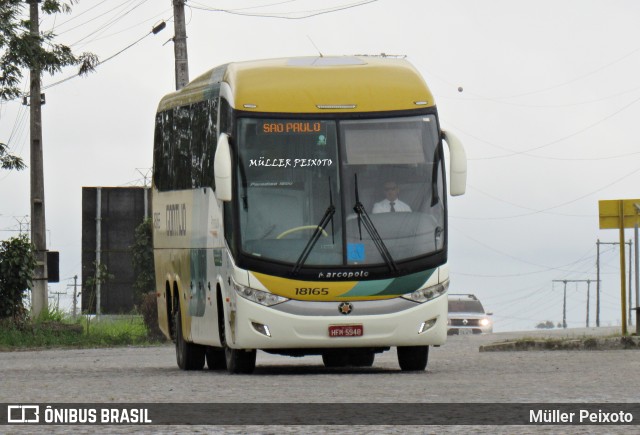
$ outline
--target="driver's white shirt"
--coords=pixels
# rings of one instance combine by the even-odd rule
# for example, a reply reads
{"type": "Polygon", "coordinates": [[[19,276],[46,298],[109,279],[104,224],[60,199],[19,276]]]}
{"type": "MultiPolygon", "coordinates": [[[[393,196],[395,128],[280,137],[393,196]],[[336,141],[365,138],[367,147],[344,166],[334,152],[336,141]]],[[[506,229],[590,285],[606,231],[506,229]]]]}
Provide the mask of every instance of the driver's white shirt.
{"type": "MultiPolygon", "coordinates": [[[[373,214],[380,213],[391,212],[391,205],[389,200],[385,198],[385,199],[381,201],[374,204],[372,211],[373,214]]],[[[411,207],[397,198],[394,202],[393,200],[395,212],[411,212],[411,207]]]]}

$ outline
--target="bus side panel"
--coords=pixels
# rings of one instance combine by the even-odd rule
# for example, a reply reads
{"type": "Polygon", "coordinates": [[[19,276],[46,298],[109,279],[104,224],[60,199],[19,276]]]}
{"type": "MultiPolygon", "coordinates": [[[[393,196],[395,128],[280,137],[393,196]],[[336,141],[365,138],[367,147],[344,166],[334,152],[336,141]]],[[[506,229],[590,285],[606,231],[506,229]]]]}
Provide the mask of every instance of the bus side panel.
{"type": "Polygon", "coordinates": [[[223,235],[221,203],[216,200],[212,189],[207,188],[194,191],[194,208],[192,218],[192,278],[192,293],[189,313],[192,319],[191,332],[193,341],[200,344],[215,346],[220,346],[220,340],[218,330],[218,317],[217,288],[224,270],[223,259],[227,256],[223,235]]]}
{"type": "Polygon", "coordinates": [[[154,188],[153,193],[153,235],[154,259],[158,305],[158,316],[159,326],[166,336],[171,336],[172,317],[176,309],[176,303],[180,304],[181,311],[184,328],[183,333],[186,340],[191,340],[191,319],[185,307],[188,302],[186,290],[189,286],[191,275],[190,265],[191,261],[190,250],[191,231],[190,220],[193,208],[193,194],[191,190],[159,192],[154,188]]]}

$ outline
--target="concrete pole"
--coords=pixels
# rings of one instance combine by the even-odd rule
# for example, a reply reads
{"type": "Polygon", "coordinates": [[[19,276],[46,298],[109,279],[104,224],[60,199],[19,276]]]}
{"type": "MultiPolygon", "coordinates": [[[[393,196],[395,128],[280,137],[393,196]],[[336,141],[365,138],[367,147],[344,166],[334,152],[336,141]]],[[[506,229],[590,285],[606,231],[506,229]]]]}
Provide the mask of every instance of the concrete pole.
{"type": "Polygon", "coordinates": [[[179,90],[185,86],[189,81],[187,42],[185,16],[184,8],[185,0],[173,0],[174,20],[174,45],[175,67],[176,90],[179,90]]]}
{"type": "Polygon", "coordinates": [[[629,241],[629,263],[628,286],[628,325],[631,326],[632,324],[632,269],[633,271],[632,264],[632,245],[633,243],[631,239],[629,241]]]}
{"type": "Polygon", "coordinates": [[[600,327],[600,242],[598,238],[597,243],[597,257],[596,264],[597,270],[596,293],[596,327],[600,327]]]}
{"type": "MultiPolygon", "coordinates": [[[[30,70],[30,174],[31,240],[35,249],[35,255],[37,263],[34,276],[32,292],[32,316],[35,318],[48,308],[48,300],[46,246],[46,233],[45,210],[43,165],[41,99],[41,72],[37,65],[33,65],[30,70]]],[[[40,0],[28,0],[30,7],[30,34],[39,37],[39,6],[40,0]]]]}
{"type": "Polygon", "coordinates": [[[627,315],[626,302],[626,268],[624,230],[624,215],[623,202],[620,200],[619,211],[619,219],[620,224],[619,233],[620,255],[620,281],[621,303],[621,332],[623,336],[627,336],[627,324],[626,319],[627,315]]]}
{"type": "MultiPolygon", "coordinates": [[[[639,289],[640,288],[639,281],[640,281],[639,274],[639,263],[640,265],[639,256],[639,250],[638,243],[639,245],[638,223],[636,217],[636,222],[634,227],[635,245],[635,306],[640,308],[639,289]]],[[[638,311],[636,311],[636,331],[638,332],[640,329],[640,323],[638,320],[638,311]]]]}
{"type": "Polygon", "coordinates": [[[590,308],[590,280],[587,280],[587,296],[586,315],[586,327],[589,328],[590,324],[589,310],[590,308]]]}
{"type": "Polygon", "coordinates": [[[102,215],[101,206],[102,201],[101,198],[101,188],[98,186],[96,194],[96,249],[95,272],[95,284],[96,306],[96,316],[100,316],[101,312],[101,281],[102,279],[100,271],[101,261],[101,213],[102,215]]]}
{"type": "Polygon", "coordinates": [[[73,288],[74,286],[73,297],[73,318],[75,321],[77,314],[77,281],[78,277],[76,274],[74,277],[74,283],[73,288]]]}

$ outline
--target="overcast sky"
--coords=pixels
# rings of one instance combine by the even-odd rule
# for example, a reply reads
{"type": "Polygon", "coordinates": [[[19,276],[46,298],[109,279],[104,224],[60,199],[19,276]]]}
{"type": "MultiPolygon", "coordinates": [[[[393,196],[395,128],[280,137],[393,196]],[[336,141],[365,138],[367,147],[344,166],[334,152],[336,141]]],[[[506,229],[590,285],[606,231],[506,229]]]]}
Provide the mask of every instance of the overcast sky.
{"type": "MultiPolygon", "coordinates": [[[[531,329],[540,321],[562,322],[562,286],[552,280],[596,280],[596,240],[616,242],[618,232],[598,229],[598,199],[640,198],[640,151],[636,132],[640,110],[640,2],[629,0],[376,0],[287,1],[267,0],[188,0],[186,9],[190,78],[225,62],[291,56],[370,54],[404,55],[423,74],[436,99],[442,125],[462,138],[469,158],[467,195],[450,199],[450,243],[451,293],[475,293],[494,315],[496,331],[531,329]]],[[[81,270],[81,187],[139,185],[151,166],[154,113],[161,97],[174,89],[172,1],[168,0],[81,0],[71,14],[44,19],[41,29],[53,29],[60,42],[71,45],[76,52],[93,51],[103,60],[120,53],[100,66],[92,76],[56,83],[75,74],[71,68],[53,77],[43,76],[47,102],[43,109],[43,135],[47,236],[48,249],[61,251],[61,283],[50,285],[50,292],[67,291],[81,270]],[[169,23],[165,31],[144,37],[163,18],[169,23]]],[[[0,172],[0,240],[15,235],[29,213],[29,172],[0,172]]],[[[617,325],[620,320],[619,260],[616,246],[601,246],[602,299],[601,325],[617,325]]],[[[29,162],[28,110],[17,101],[0,104],[0,141],[8,143],[11,151],[29,162]]],[[[567,284],[567,319],[570,327],[585,326],[587,284],[567,284]]],[[[591,286],[591,325],[595,318],[595,281],[591,286]]],[[[62,298],[61,306],[70,306],[70,298],[62,298]]]]}

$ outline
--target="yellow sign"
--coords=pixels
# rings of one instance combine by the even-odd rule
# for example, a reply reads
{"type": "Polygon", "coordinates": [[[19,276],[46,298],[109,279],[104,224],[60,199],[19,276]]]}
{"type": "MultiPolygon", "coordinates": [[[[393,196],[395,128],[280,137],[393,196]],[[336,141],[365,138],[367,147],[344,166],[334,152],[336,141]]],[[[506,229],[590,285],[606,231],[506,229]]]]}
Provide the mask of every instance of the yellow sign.
{"type": "Polygon", "coordinates": [[[633,228],[636,223],[640,224],[640,199],[626,199],[622,200],[599,200],[599,219],[600,229],[608,229],[633,228]]]}

